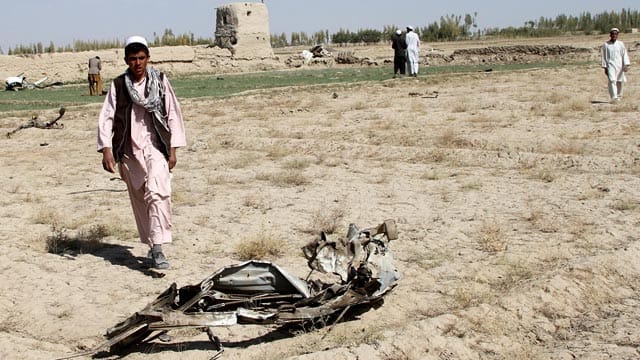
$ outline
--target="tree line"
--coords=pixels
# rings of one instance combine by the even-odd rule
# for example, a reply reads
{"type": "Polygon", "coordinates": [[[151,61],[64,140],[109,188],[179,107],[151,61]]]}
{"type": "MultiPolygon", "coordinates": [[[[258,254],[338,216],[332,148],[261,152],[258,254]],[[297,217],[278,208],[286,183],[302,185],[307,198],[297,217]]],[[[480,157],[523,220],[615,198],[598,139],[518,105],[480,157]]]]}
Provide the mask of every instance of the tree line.
{"type": "MultiPolygon", "coordinates": [[[[478,13],[461,15],[449,15],[441,16],[439,20],[425,26],[417,27],[415,31],[423,42],[431,42],[465,40],[487,36],[518,37],[539,37],[556,36],[566,34],[579,34],[608,33],[609,29],[614,26],[620,28],[622,32],[640,27],[640,14],[639,10],[623,9],[619,12],[614,11],[595,14],[584,12],[577,16],[558,15],[554,18],[541,17],[540,19],[527,21],[520,27],[478,29],[477,22],[478,13]]],[[[370,29],[361,29],[357,31],[341,29],[330,35],[328,30],[319,31],[310,35],[303,32],[293,32],[289,37],[284,33],[271,35],[271,43],[272,47],[325,44],[329,43],[340,44],[376,43],[389,41],[398,28],[394,25],[385,25],[382,30],[370,29]]]]}
{"type": "MultiPolygon", "coordinates": [[[[595,14],[584,12],[577,16],[558,15],[554,18],[541,17],[537,20],[529,20],[519,27],[477,29],[477,13],[461,15],[442,15],[439,20],[425,26],[415,28],[415,31],[423,42],[456,41],[490,36],[511,37],[540,37],[555,36],[569,33],[574,34],[608,33],[609,29],[614,26],[619,28],[623,32],[640,27],[640,14],[639,10],[623,9],[618,12],[614,11],[595,14]]],[[[360,29],[356,31],[341,29],[332,34],[327,30],[322,30],[309,34],[302,32],[271,34],[271,44],[274,48],[290,46],[310,46],[318,44],[368,44],[389,41],[399,27],[393,25],[385,25],[382,30],[374,29],[360,29]]],[[[76,52],[92,50],[119,48],[124,45],[120,40],[106,41],[87,41],[77,40],[72,44],[57,47],[52,41],[47,45],[40,43],[25,46],[21,45],[8,49],[8,55],[36,54],[62,52],[76,52]]],[[[149,46],[208,45],[212,43],[211,38],[195,38],[191,32],[176,36],[171,29],[165,29],[162,35],[155,34],[149,46]]]]}
{"type": "MultiPolygon", "coordinates": [[[[28,45],[19,45],[13,48],[8,49],[7,55],[26,55],[61,52],[75,52],[119,48],[124,47],[124,41],[117,40],[97,41],[89,41],[77,40],[72,44],[68,44],[64,46],[57,46],[51,41],[47,46],[40,42],[28,45]]],[[[154,32],[153,38],[149,43],[149,47],[188,45],[186,46],[201,45],[207,45],[211,44],[211,39],[207,38],[195,38],[194,33],[188,33],[175,35],[171,29],[165,29],[161,36],[154,32]]]]}

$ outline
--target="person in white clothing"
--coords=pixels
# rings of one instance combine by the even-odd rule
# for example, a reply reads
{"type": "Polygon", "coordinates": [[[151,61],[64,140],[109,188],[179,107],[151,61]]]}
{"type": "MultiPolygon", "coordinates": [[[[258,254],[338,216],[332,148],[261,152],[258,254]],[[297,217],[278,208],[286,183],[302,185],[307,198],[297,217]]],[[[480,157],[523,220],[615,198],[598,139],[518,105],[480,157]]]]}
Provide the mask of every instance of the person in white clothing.
{"type": "Polygon", "coordinates": [[[411,76],[417,77],[419,69],[419,58],[420,40],[418,34],[414,33],[414,28],[411,26],[407,26],[406,40],[407,48],[407,67],[408,75],[411,76]]]}
{"type": "Polygon", "coordinates": [[[627,71],[630,65],[630,60],[623,42],[618,40],[619,28],[612,28],[610,32],[610,39],[602,45],[602,61],[601,65],[608,80],[608,87],[610,96],[612,101],[620,101],[623,94],[623,84],[626,80],[625,72],[627,71]]]}

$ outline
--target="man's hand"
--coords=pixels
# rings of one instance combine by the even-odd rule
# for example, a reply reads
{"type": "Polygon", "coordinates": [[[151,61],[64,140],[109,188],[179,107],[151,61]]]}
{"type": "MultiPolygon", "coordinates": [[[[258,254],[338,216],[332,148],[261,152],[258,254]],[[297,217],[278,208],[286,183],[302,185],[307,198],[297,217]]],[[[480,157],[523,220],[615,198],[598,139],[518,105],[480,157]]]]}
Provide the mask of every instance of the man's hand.
{"type": "Polygon", "coordinates": [[[170,148],[170,152],[168,162],[169,170],[172,170],[175,166],[177,162],[176,152],[176,148],[175,147],[171,147],[173,148],[170,148]]]}
{"type": "Polygon", "coordinates": [[[631,65],[624,65],[623,67],[623,71],[626,72],[629,70],[630,66],[631,65]]]}
{"type": "Polygon", "coordinates": [[[103,159],[102,161],[103,169],[111,173],[115,173],[115,165],[116,163],[112,153],[112,149],[110,148],[104,148],[102,149],[103,159]]]}

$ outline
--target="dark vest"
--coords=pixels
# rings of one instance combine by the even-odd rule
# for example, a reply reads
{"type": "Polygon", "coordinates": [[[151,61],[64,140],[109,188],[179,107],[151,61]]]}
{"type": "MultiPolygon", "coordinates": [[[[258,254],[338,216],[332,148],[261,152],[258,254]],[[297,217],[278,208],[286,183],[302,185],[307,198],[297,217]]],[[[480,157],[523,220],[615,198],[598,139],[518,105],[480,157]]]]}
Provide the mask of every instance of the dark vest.
{"type": "MultiPolygon", "coordinates": [[[[131,113],[133,102],[126,88],[125,78],[124,80],[125,73],[114,79],[114,84],[116,92],[116,106],[113,124],[113,136],[112,140],[113,154],[116,161],[120,161],[124,155],[132,156],[131,133],[131,113]]],[[[153,128],[160,143],[157,147],[165,156],[168,160],[171,141],[171,133],[168,131],[152,116],[153,128]]],[[[165,102],[164,91],[161,91],[162,97],[162,111],[164,116],[165,108],[165,102]]],[[[164,78],[164,74],[160,72],[160,79],[161,85],[164,78]]]]}

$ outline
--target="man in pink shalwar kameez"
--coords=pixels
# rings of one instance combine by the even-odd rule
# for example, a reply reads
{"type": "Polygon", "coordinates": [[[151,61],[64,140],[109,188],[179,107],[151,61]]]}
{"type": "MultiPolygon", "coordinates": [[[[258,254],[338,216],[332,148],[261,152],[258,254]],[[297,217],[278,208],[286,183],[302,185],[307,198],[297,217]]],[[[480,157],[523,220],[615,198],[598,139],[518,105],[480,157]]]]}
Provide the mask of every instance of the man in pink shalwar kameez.
{"type": "Polygon", "coordinates": [[[136,223],[141,241],[150,247],[149,255],[153,267],[160,269],[169,269],[169,264],[162,250],[162,245],[172,241],[171,200],[171,171],[177,162],[176,148],[186,146],[185,129],[180,107],[173,90],[166,76],[155,69],[148,67],[149,52],[146,40],[139,36],[132,36],[125,41],[125,61],[129,68],[126,72],[114,80],[106,97],[99,118],[98,141],[97,148],[103,155],[102,165],[105,170],[114,174],[116,162],[122,179],[126,182],[136,223]]]}

